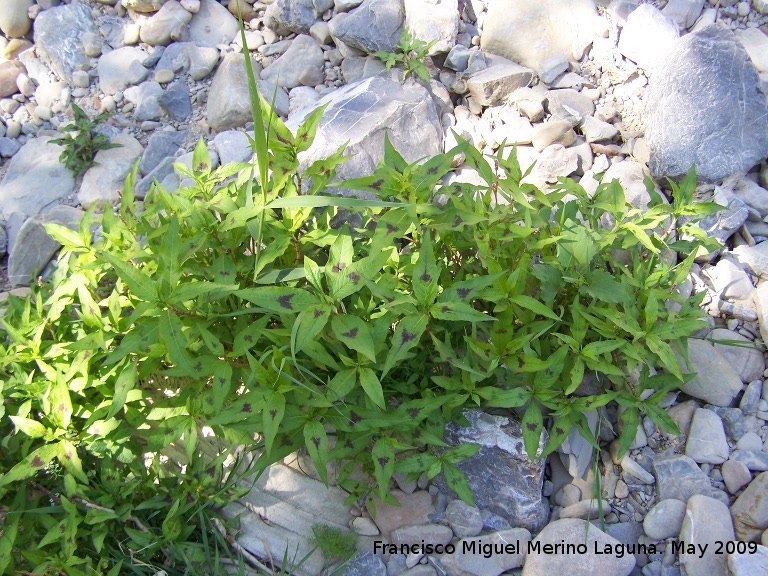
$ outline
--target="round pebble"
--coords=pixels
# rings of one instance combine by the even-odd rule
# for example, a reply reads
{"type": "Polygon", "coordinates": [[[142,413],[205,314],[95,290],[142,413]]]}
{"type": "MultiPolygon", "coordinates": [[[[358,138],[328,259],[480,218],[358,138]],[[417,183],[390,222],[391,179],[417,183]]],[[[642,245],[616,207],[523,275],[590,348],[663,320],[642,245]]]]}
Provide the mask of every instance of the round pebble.
{"type": "Polygon", "coordinates": [[[124,32],[124,36],[123,40],[126,45],[134,45],[139,43],[140,37],[140,27],[136,24],[130,24],[125,27],[124,32]]]}
{"type": "Polygon", "coordinates": [[[656,540],[662,540],[679,534],[685,514],[686,508],[686,504],[679,500],[673,499],[666,499],[659,502],[650,509],[643,520],[643,527],[647,536],[656,540]]]}
{"type": "Polygon", "coordinates": [[[738,3],[737,7],[737,11],[738,15],[742,17],[746,17],[750,13],[751,7],[749,2],[742,1],[738,3]]]}
{"type": "Polygon", "coordinates": [[[12,120],[7,123],[6,137],[11,138],[17,138],[21,133],[21,123],[15,120],[12,120]]]}
{"type": "Polygon", "coordinates": [[[72,75],[73,83],[75,87],[83,88],[87,88],[90,84],[90,78],[87,72],[80,70],[75,70],[72,75]]]}
{"type": "Polygon", "coordinates": [[[161,84],[166,84],[170,82],[174,79],[174,72],[169,69],[160,69],[155,73],[154,77],[155,81],[161,84]]]}
{"type": "Polygon", "coordinates": [[[37,118],[43,121],[47,121],[51,119],[52,113],[51,109],[46,106],[37,106],[35,109],[34,114],[37,118]]]}

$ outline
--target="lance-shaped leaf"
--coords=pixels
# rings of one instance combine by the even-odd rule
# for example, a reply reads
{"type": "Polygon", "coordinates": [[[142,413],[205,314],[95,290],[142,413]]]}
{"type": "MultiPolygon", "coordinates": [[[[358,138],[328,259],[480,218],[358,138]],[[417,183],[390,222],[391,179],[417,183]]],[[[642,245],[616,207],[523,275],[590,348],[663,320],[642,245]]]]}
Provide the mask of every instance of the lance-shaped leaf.
{"type": "Polygon", "coordinates": [[[278,287],[260,287],[256,288],[248,288],[240,290],[234,293],[238,296],[270,311],[280,314],[296,314],[310,306],[320,304],[319,299],[309,292],[298,288],[278,287]]]}
{"type": "Polygon", "coordinates": [[[74,445],[69,440],[61,440],[57,446],[58,452],[57,457],[66,470],[84,484],[88,484],[88,479],[83,470],[82,462],[74,445]]]}
{"type": "Polygon", "coordinates": [[[360,353],[373,362],[376,362],[374,344],[370,329],[367,323],[360,318],[350,314],[341,314],[333,317],[331,325],[334,335],[348,347],[360,353]]]}
{"type": "Polygon", "coordinates": [[[263,412],[263,428],[266,453],[270,454],[276,436],[281,422],[285,413],[285,398],[283,394],[271,390],[265,397],[265,404],[263,412]]]}
{"type": "Polygon", "coordinates": [[[541,411],[537,401],[533,401],[529,405],[524,414],[522,422],[522,430],[525,447],[528,456],[531,460],[535,459],[541,438],[541,434],[543,426],[543,420],[541,411]]]}
{"type": "Polygon", "coordinates": [[[358,368],[358,372],[361,385],[367,396],[381,409],[385,409],[383,390],[380,382],[375,373],[369,368],[364,367],[358,368]]]}
{"type": "Polygon", "coordinates": [[[47,415],[55,426],[65,429],[69,426],[73,410],[68,386],[61,374],[57,374],[56,380],[51,383],[46,402],[45,401],[47,415]]]}
{"type": "Polygon", "coordinates": [[[355,368],[350,368],[336,373],[329,383],[328,386],[329,391],[327,395],[330,401],[335,402],[346,397],[354,388],[356,382],[357,372],[355,368]]]}
{"type": "Polygon", "coordinates": [[[13,416],[9,416],[9,418],[12,422],[17,430],[22,432],[31,438],[39,438],[45,436],[47,429],[40,422],[25,417],[13,416]]]}
{"type": "Polygon", "coordinates": [[[300,313],[293,325],[291,335],[291,350],[294,355],[299,351],[303,350],[314,341],[316,337],[324,328],[327,323],[334,307],[324,304],[310,306],[300,313]]]}
{"type": "Polygon", "coordinates": [[[107,413],[106,419],[112,418],[124,405],[128,396],[129,391],[133,389],[135,385],[137,377],[137,365],[133,362],[129,362],[121,371],[115,382],[115,389],[111,405],[107,413]]]}
{"type": "Polygon", "coordinates": [[[379,498],[383,501],[388,491],[388,485],[394,471],[395,463],[395,454],[388,437],[381,437],[374,445],[371,456],[374,464],[374,475],[377,482],[377,490],[379,498]]]}
{"type": "Polygon", "coordinates": [[[370,253],[375,254],[386,248],[390,248],[396,245],[396,241],[404,237],[411,229],[412,218],[405,209],[391,209],[378,219],[371,243],[370,253]]]}
{"type": "Polygon", "coordinates": [[[560,446],[567,437],[573,425],[574,419],[573,413],[570,413],[566,415],[556,418],[551,430],[550,431],[549,439],[542,454],[543,458],[550,454],[560,446]]]}
{"type": "Polygon", "coordinates": [[[306,424],[303,429],[304,438],[306,447],[318,473],[325,484],[328,485],[327,468],[326,468],[328,456],[328,441],[327,436],[322,424],[316,421],[313,421],[306,424]]]}
{"type": "Polygon", "coordinates": [[[630,297],[623,286],[606,271],[597,269],[591,272],[589,279],[589,283],[580,287],[579,292],[596,300],[611,303],[624,303],[629,301],[630,297]]]}
{"type": "Polygon", "coordinates": [[[198,370],[194,369],[194,363],[193,358],[188,351],[189,342],[183,331],[183,326],[181,320],[177,317],[175,313],[169,310],[166,310],[161,313],[159,320],[159,335],[160,341],[165,347],[172,363],[188,375],[193,377],[197,375],[198,370]]]}
{"type": "Polygon", "coordinates": [[[437,319],[453,321],[474,322],[494,321],[497,320],[493,316],[480,312],[468,304],[458,301],[449,301],[442,303],[438,302],[432,305],[429,311],[432,316],[437,319]]]}
{"type": "Polygon", "coordinates": [[[421,337],[428,324],[428,317],[423,314],[418,316],[409,316],[402,319],[398,324],[391,341],[391,346],[381,373],[382,378],[398,363],[404,359],[412,348],[418,345],[421,337]]]}
{"type": "Polygon", "coordinates": [[[116,271],[118,275],[128,288],[133,295],[147,302],[156,302],[158,298],[156,286],[150,278],[142,273],[131,265],[119,259],[109,252],[104,252],[102,256],[116,271]]]}
{"type": "Polygon", "coordinates": [[[15,465],[6,473],[0,476],[0,487],[25,478],[31,478],[39,471],[43,469],[49,464],[51,460],[57,456],[59,447],[57,443],[43,445],[30,453],[22,460],[15,465]]]}
{"type": "Polygon", "coordinates": [[[533,312],[537,315],[543,316],[557,321],[561,319],[553,311],[530,296],[521,295],[510,298],[510,302],[533,312]]]}
{"type": "Polygon", "coordinates": [[[434,253],[434,248],[431,237],[431,233],[428,229],[422,239],[418,260],[414,266],[412,281],[413,293],[416,299],[425,306],[431,305],[435,300],[437,296],[437,286],[440,274],[440,268],[436,263],[434,253]]]}
{"type": "Polygon", "coordinates": [[[474,507],[475,503],[471,489],[463,472],[457,466],[443,461],[442,471],[448,485],[459,497],[463,501],[469,505],[474,507]]]}

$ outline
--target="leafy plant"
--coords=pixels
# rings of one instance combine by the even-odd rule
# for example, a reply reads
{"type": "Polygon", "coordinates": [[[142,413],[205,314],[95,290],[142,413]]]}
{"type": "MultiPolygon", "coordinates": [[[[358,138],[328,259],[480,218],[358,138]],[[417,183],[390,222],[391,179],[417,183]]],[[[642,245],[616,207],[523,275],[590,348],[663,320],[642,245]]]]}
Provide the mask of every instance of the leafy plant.
{"type": "Polygon", "coordinates": [[[203,142],[194,149],[192,170],[176,165],[194,183],[171,194],[155,184],[140,204],[133,196],[136,169],[128,178],[117,211],[105,210],[98,240],[91,236],[92,210],[85,215],[78,231],[50,224],[47,231],[63,246],[56,273],[24,299],[10,297],[0,324],[0,418],[0,500],[7,509],[0,541],[0,572],[91,574],[198,572],[225,553],[213,510],[244,491],[225,470],[241,446],[253,446],[258,455],[249,472],[258,473],[296,450],[305,449],[326,482],[330,463],[339,467],[337,481],[355,499],[372,494],[387,503],[392,473],[444,475],[449,485],[468,503],[473,496],[456,463],[478,451],[478,445],[445,446],[443,428],[469,406],[521,412],[526,450],[534,457],[548,417],[553,422],[543,456],[554,450],[574,426],[593,442],[584,413],[614,401],[624,408],[620,443],[630,445],[642,412],[667,429],[676,428],[657,401],[691,377],[681,371],[674,351],[684,355],[686,339],[701,326],[700,295],[686,300],[674,289],[687,275],[698,247],[713,248],[694,220],[718,208],[710,204],[692,204],[693,172],[674,190],[670,205],[649,186],[651,201],[645,213],[628,205],[618,182],[601,183],[592,198],[573,180],[563,179],[549,192],[525,183],[513,149],[488,160],[467,142],[422,163],[407,163],[386,139],[384,159],[373,175],[339,184],[379,196],[375,201],[324,194],[344,158],[343,148],[299,173],[298,155],[311,146],[323,110],[314,111],[293,135],[256,92],[250,69],[257,164],[228,164],[213,170],[203,142]],[[479,173],[485,184],[440,184],[460,152],[479,173]],[[587,397],[576,394],[587,371],[595,374],[603,389],[587,397]],[[691,255],[676,263],[675,251],[691,255]]]}
{"type": "Polygon", "coordinates": [[[95,157],[98,151],[119,147],[121,144],[111,143],[106,135],[99,133],[96,129],[111,115],[105,112],[100,113],[92,119],[79,107],[75,103],[71,103],[74,116],[74,123],[65,126],[61,129],[66,135],[50,141],[65,147],[59,158],[73,174],[77,176],[96,164],[95,157]]]}
{"type": "Polygon", "coordinates": [[[320,550],[324,559],[329,560],[338,560],[345,561],[351,558],[355,552],[355,534],[351,532],[345,532],[335,527],[322,524],[316,524],[312,526],[312,531],[314,535],[312,543],[317,546],[320,550]]]}
{"type": "Polygon", "coordinates": [[[404,71],[404,77],[412,73],[417,74],[424,82],[429,82],[430,78],[428,71],[423,63],[423,59],[427,56],[430,49],[438,40],[434,39],[428,43],[415,38],[408,28],[404,28],[400,37],[399,43],[395,48],[397,52],[391,52],[384,50],[379,50],[373,54],[385,63],[387,71],[397,64],[402,64],[404,71]]]}

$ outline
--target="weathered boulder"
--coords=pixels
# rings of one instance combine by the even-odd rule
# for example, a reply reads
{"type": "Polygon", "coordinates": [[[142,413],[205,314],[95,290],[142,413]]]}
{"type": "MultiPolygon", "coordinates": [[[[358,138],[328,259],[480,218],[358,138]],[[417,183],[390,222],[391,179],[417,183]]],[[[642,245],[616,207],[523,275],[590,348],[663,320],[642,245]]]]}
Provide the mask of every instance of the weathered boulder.
{"type": "Polygon", "coordinates": [[[300,34],[292,42],[288,50],[273,63],[262,71],[261,78],[288,89],[303,85],[313,85],[322,84],[323,76],[324,59],[322,49],[315,39],[305,34],[300,34]],[[319,71],[319,75],[310,73],[314,71],[319,71]]]}
{"type": "Polygon", "coordinates": [[[405,25],[413,34],[415,38],[427,42],[437,40],[429,51],[430,55],[448,52],[455,44],[459,26],[459,17],[458,0],[404,0],[405,16],[405,25]]]}
{"type": "MultiPolygon", "coordinates": [[[[546,525],[549,515],[549,504],[542,496],[543,474],[546,463],[544,459],[530,460],[525,450],[520,423],[504,417],[490,415],[477,410],[469,409],[463,412],[470,424],[467,428],[451,422],[446,428],[444,439],[451,446],[469,443],[478,443],[482,447],[475,455],[462,461],[457,465],[465,474],[478,508],[486,509],[506,520],[513,526],[525,528],[535,533],[546,525]]],[[[451,492],[441,474],[435,480],[437,485],[442,491],[451,492]]],[[[538,449],[542,451],[548,437],[544,433],[538,449]]]]}
{"type": "Polygon", "coordinates": [[[127,134],[119,134],[111,142],[115,144],[121,144],[118,148],[100,150],[95,157],[97,164],[89,169],[85,174],[78,195],[78,199],[81,206],[87,209],[94,203],[102,207],[107,203],[118,203],[120,196],[120,192],[123,188],[124,180],[143,151],[141,144],[134,138],[127,134]]]}
{"type": "Polygon", "coordinates": [[[268,6],[264,17],[264,21],[266,25],[280,35],[286,36],[291,33],[304,34],[308,34],[311,26],[315,23],[319,15],[315,9],[313,0],[277,0],[268,6]]]}
{"type": "MultiPolygon", "coordinates": [[[[402,85],[383,74],[348,85],[319,100],[315,106],[295,115],[286,125],[294,131],[316,107],[327,105],[312,146],[299,157],[302,167],[336,152],[342,144],[347,143],[345,154],[350,156],[349,160],[337,168],[337,178],[341,180],[370,175],[383,157],[385,132],[395,148],[407,161],[411,162],[440,153],[442,145],[442,131],[435,104],[429,92],[419,83],[409,80],[402,85]]],[[[335,188],[339,193],[347,195],[355,192],[347,189],[335,188]]]]}
{"type": "Polygon", "coordinates": [[[68,84],[73,85],[72,73],[79,69],[87,69],[89,65],[89,59],[85,52],[82,41],[82,36],[87,33],[92,33],[96,32],[90,8],[84,4],[74,3],[51,8],[42,12],[35,18],[34,35],[35,49],[38,55],[60,79],[65,80],[68,84]]]}
{"type": "Polygon", "coordinates": [[[730,31],[716,24],[680,38],[665,60],[659,64],[650,80],[645,111],[646,139],[650,153],[650,168],[655,177],[682,178],[694,163],[701,182],[716,182],[735,172],[746,172],[768,155],[768,113],[765,96],[759,89],[758,75],[746,52],[730,31]]]}
{"type": "Polygon", "coordinates": [[[399,41],[405,18],[403,0],[365,0],[362,4],[350,12],[336,15],[329,23],[329,31],[333,38],[339,40],[350,47],[370,53],[380,50],[394,51],[399,41]]]}

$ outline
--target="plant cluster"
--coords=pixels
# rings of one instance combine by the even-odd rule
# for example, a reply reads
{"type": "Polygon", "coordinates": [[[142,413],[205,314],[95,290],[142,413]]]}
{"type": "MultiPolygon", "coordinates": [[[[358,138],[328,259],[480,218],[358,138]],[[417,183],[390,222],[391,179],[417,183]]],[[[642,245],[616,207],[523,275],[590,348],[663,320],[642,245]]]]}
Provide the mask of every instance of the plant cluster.
{"type": "Polygon", "coordinates": [[[525,182],[513,148],[488,160],[467,142],[424,162],[407,163],[386,140],[384,158],[373,175],[340,184],[378,196],[378,201],[324,194],[344,158],[343,149],[299,173],[298,155],[311,146],[323,110],[312,113],[293,135],[253,89],[256,164],[228,164],[213,170],[203,142],[195,148],[192,171],[176,165],[194,183],[171,194],[155,184],[140,204],[133,197],[135,170],[128,178],[118,209],[103,212],[99,240],[92,239],[90,210],[77,231],[50,224],[47,231],[63,245],[56,273],[25,299],[10,298],[0,324],[0,438],[0,500],[6,508],[0,540],[0,571],[68,574],[192,572],[217,564],[221,532],[211,509],[242,493],[224,467],[233,447],[254,445],[260,455],[251,468],[255,474],[300,448],[306,450],[326,482],[329,464],[337,465],[337,482],[355,499],[372,494],[392,503],[388,489],[393,473],[442,475],[464,501],[473,496],[457,463],[476,452],[478,445],[447,447],[443,429],[469,406],[521,412],[526,450],[534,458],[547,421],[553,422],[543,456],[553,451],[574,427],[594,443],[584,413],[613,401],[623,407],[620,443],[629,446],[642,412],[667,429],[676,427],[657,402],[687,380],[674,352],[685,354],[685,339],[702,326],[698,297],[684,298],[674,288],[686,278],[698,247],[712,245],[693,222],[717,206],[692,202],[694,173],[673,190],[671,205],[649,187],[652,200],[646,213],[628,205],[618,182],[602,183],[592,197],[567,178],[546,193],[525,182]],[[459,153],[481,174],[483,185],[441,183],[459,153]],[[587,371],[595,374],[603,389],[583,397],[578,390],[587,371]],[[668,257],[676,251],[690,255],[679,263],[668,257]]]}
{"type": "Polygon", "coordinates": [[[99,133],[97,129],[111,114],[103,112],[91,119],[88,114],[74,103],[71,104],[74,116],[74,123],[64,126],[61,130],[68,133],[61,137],[50,141],[65,148],[61,153],[60,159],[68,170],[76,177],[96,164],[95,157],[98,151],[119,147],[121,144],[111,143],[106,135],[99,133]]]}
{"type": "Polygon", "coordinates": [[[401,34],[399,42],[395,48],[396,52],[390,52],[386,50],[375,51],[374,55],[385,63],[387,70],[400,63],[404,69],[404,78],[411,74],[415,74],[421,79],[426,82],[430,81],[429,73],[426,67],[423,63],[423,59],[427,56],[430,49],[438,40],[434,39],[428,43],[415,38],[408,28],[404,28],[401,34]]]}

